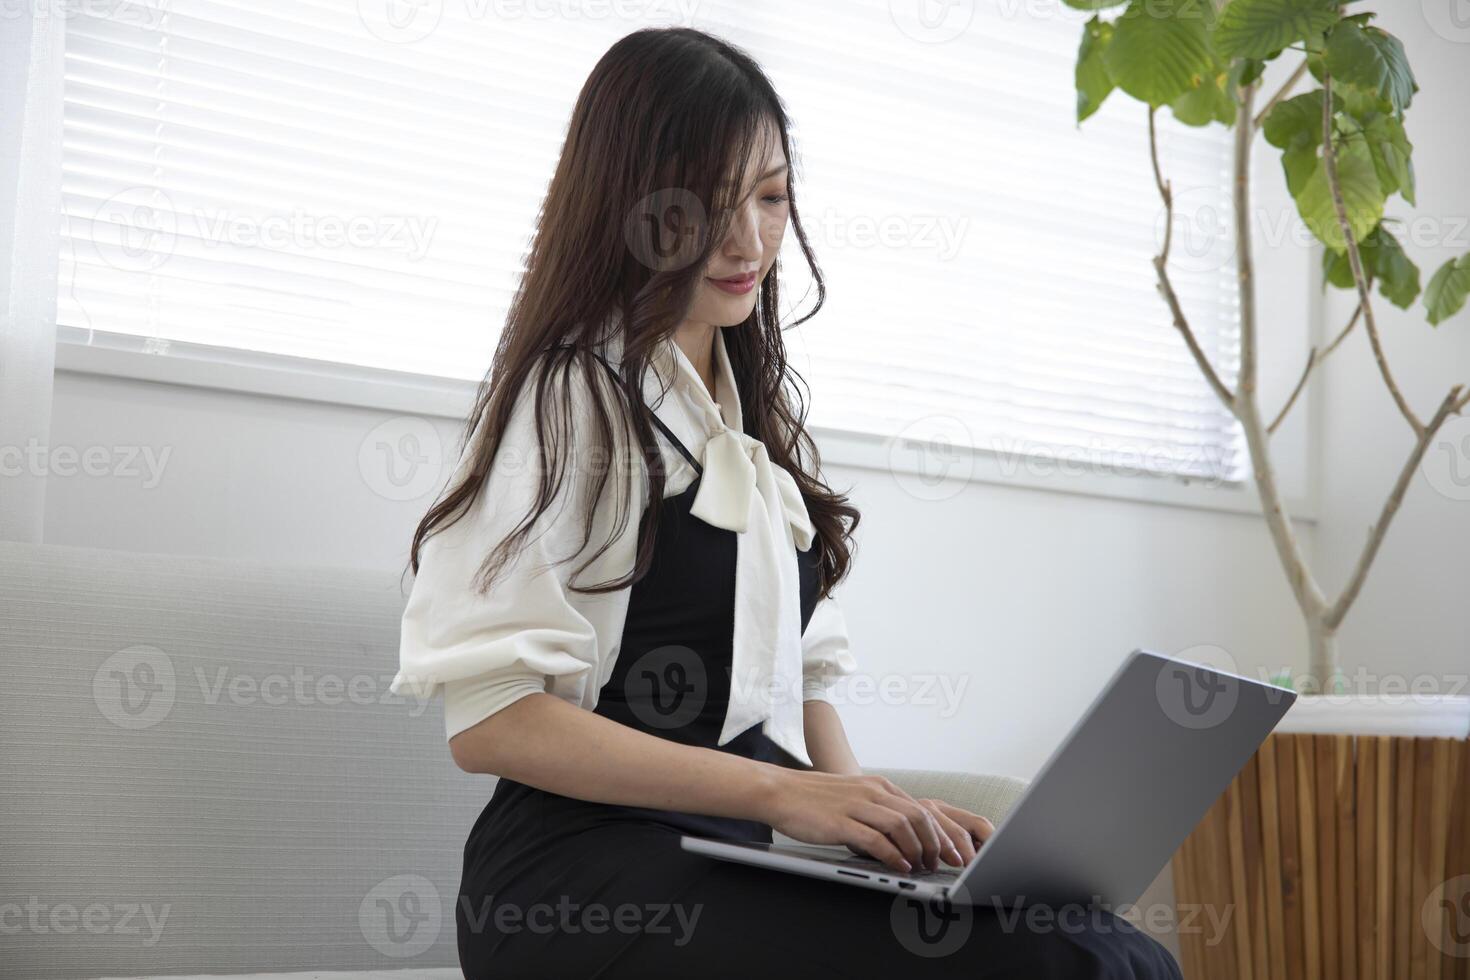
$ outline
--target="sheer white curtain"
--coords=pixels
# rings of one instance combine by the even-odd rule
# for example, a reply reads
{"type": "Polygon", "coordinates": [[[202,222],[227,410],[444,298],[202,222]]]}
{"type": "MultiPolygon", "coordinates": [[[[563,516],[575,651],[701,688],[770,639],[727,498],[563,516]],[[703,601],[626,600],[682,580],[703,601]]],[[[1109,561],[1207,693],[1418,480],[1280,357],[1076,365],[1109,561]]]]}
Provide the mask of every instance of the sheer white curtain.
{"type": "Polygon", "coordinates": [[[0,20],[0,540],[40,541],[43,523],[55,351],[65,20],[59,5],[41,3],[13,6],[0,20]]]}

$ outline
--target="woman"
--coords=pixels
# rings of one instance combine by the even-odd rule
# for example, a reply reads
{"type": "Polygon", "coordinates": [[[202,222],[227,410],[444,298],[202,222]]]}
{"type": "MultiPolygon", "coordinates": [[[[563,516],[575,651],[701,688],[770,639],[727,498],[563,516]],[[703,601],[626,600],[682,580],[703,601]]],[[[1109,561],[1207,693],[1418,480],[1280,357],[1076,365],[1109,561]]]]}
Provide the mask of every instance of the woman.
{"type": "Polygon", "coordinates": [[[893,969],[924,976],[1179,977],[1166,951],[1119,919],[1042,930],[982,909],[964,910],[964,934],[940,950],[888,894],[714,861],[679,849],[680,833],[769,842],[773,828],[807,843],[843,844],[901,871],[966,863],[994,829],[984,818],[938,800],[914,799],[886,780],[862,775],[827,689],[855,668],[833,587],[847,574],[857,511],[822,483],[799,394],[790,388],[778,315],[777,252],[789,223],[824,295],[792,194],[787,115],[762,70],[742,51],[694,29],[659,29],[625,36],[597,64],[579,96],[521,282],[447,494],[426,515],[413,540],[414,585],[404,617],[398,692],[443,690],[450,751],[461,769],[501,777],[467,841],[456,916],[461,964],[467,977],[710,977],[875,975],[893,969]]]}

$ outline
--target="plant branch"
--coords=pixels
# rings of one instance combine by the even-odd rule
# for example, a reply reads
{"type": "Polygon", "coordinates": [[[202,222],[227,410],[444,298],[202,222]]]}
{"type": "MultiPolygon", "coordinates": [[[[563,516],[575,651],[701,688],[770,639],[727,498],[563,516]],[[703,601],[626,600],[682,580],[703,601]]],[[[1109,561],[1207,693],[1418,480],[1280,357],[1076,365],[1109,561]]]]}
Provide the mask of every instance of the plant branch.
{"type": "Polygon", "coordinates": [[[1306,364],[1294,390],[1273,421],[1267,428],[1268,434],[1273,434],[1282,423],[1304,388],[1309,376],[1313,369],[1335,350],[1356,325],[1362,315],[1362,308],[1360,304],[1355,310],[1349,322],[1331,343],[1320,354],[1315,346],[1310,349],[1306,364]]]}
{"type": "Polygon", "coordinates": [[[1272,97],[1254,119],[1254,127],[1258,128],[1263,124],[1264,120],[1273,108],[1289,95],[1296,85],[1306,74],[1308,67],[1307,60],[1303,61],[1272,97]]]}
{"type": "Polygon", "coordinates": [[[1365,325],[1380,372],[1396,404],[1417,436],[1422,436],[1425,428],[1405,399],[1390,372],[1378,333],[1360,253],[1348,217],[1340,185],[1332,130],[1333,112],[1332,83],[1330,73],[1323,72],[1323,157],[1325,171],[1339,226],[1343,235],[1349,261],[1364,317],[1365,325]]]}
{"type": "Polygon", "coordinates": [[[1307,564],[1276,481],[1270,457],[1269,440],[1256,400],[1257,322],[1254,290],[1250,187],[1250,157],[1254,131],[1252,105],[1257,87],[1253,84],[1241,89],[1242,110],[1237,118],[1234,148],[1233,212],[1237,247],[1237,278],[1239,294],[1241,338],[1241,371],[1234,406],[1248,445],[1263,516],[1297,602],[1308,622],[1320,616],[1327,603],[1307,564]]]}
{"type": "Polygon", "coordinates": [[[1173,323],[1209,384],[1226,407],[1234,411],[1235,397],[1221,380],[1198,341],[1188,321],[1168,273],[1167,265],[1172,243],[1173,205],[1171,186],[1163,177],[1159,163],[1155,123],[1155,107],[1149,106],[1149,148],[1156,184],[1165,207],[1165,232],[1161,251],[1153,260],[1158,280],[1158,287],[1171,311],[1173,323]]]}
{"type": "Polygon", "coordinates": [[[1447,394],[1429,423],[1419,431],[1412,452],[1404,464],[1389,496],[1383,506],[1379,519],[1369,530],[1369,536],[1350,579],[1342,593],[1323,617],[1324,624],[1330,629],[1335,629],[1341,623],[1360,591],[1392,520],[1399,508],[1408,487],[1436,433],[1450,415],[1454,414],[1470,400],[1470,393],[1462,398],[1460,385],[1456,385],[1447,394]]]}

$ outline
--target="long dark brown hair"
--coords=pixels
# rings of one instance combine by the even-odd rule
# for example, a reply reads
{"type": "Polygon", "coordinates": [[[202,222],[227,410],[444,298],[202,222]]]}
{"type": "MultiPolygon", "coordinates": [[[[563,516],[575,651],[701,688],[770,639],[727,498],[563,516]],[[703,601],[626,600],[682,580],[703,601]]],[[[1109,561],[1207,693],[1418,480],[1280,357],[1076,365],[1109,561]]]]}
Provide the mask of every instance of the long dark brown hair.
{"type": "MultiPolygon", "coordinates": [[[[816,303],[792,327],[815,315],[826,297],[822,275],[798,216],[787,112],[769,80],[751,57],[734,45],[696,29],[639,29],[616,42],[596,64],[578,96],[559,161],[541,209],[523,275],[461,441],[462,473],[421,519],[413,538],[409,563],[416,574],[425,539],[461,518],[482,492],[522,385],[535,383],[535,425],[543,461],[538,496],[530,511],[483,561],[475,580],[485,590],[559,494],[566,473],[572,371],[588,379],[595,433],[576,432],[579,447],[590,439],[594,458],[614,459],[614,429],[635,434],[651,482],[648,501],[664,498],[665,467],[643,403],[642,380],[656,350],[683,322],[710,259],[726,237],[733,207],[746,191],[746,163],[778,137],[786,156],[789,220],[816,285],[816,303]],[[593,357],[609,329],[618,331],[622,349],[618,383],[593,357]]],[[[784,467],[798,483],[819,544],[819,594],[825,596],[847,574],[859,511],[820,481],[820,455],[805,428],[805,384],[787,362],[778,309],[779,259],[759,286],[758,302],[746,322],[721,329],[738,389],[745,432],[763,443],[773,464],[784,467]]],[[[618,580],[572,589],[585,593],[609,592],[629,586],[648,572],[660,508],[650,507],[632,572],[618,580]]],[[[591,538],[594,510],[609,481],[605,466],[585,491],[582,552],[591,538]]],[[[611,535],[623,534],[630,517],[625,493],[611,535]]],[[[572,574],[580,573],[611,546],[611,537],[572,574]]]]}

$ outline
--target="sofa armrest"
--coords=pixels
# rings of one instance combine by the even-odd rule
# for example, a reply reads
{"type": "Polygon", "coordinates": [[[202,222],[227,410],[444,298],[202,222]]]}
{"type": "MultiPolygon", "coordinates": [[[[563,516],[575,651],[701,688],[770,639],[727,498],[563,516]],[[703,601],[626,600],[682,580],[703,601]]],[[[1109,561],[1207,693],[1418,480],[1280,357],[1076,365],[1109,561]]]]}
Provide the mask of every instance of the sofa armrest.
{"type": "MultiPolygon", "coordinates": [[[[885,776],[913,797],[938,799],[985,817],[997,826],[1026,789],[1028,782],[1015,777],[1001,775],[915,769],[865,768],[864,774],[885,776]]],[[[789,844],[799,842],[774,831],[773,842],[789,844]]]]}
{"type": "Polygon", "coordinates": [[[866,775],[884,775],[913,797],[938,799],[985,817],[997,826],[1028,787],[1026,780],[1004,775],[913,769],[865,768],[866,775]]]}

